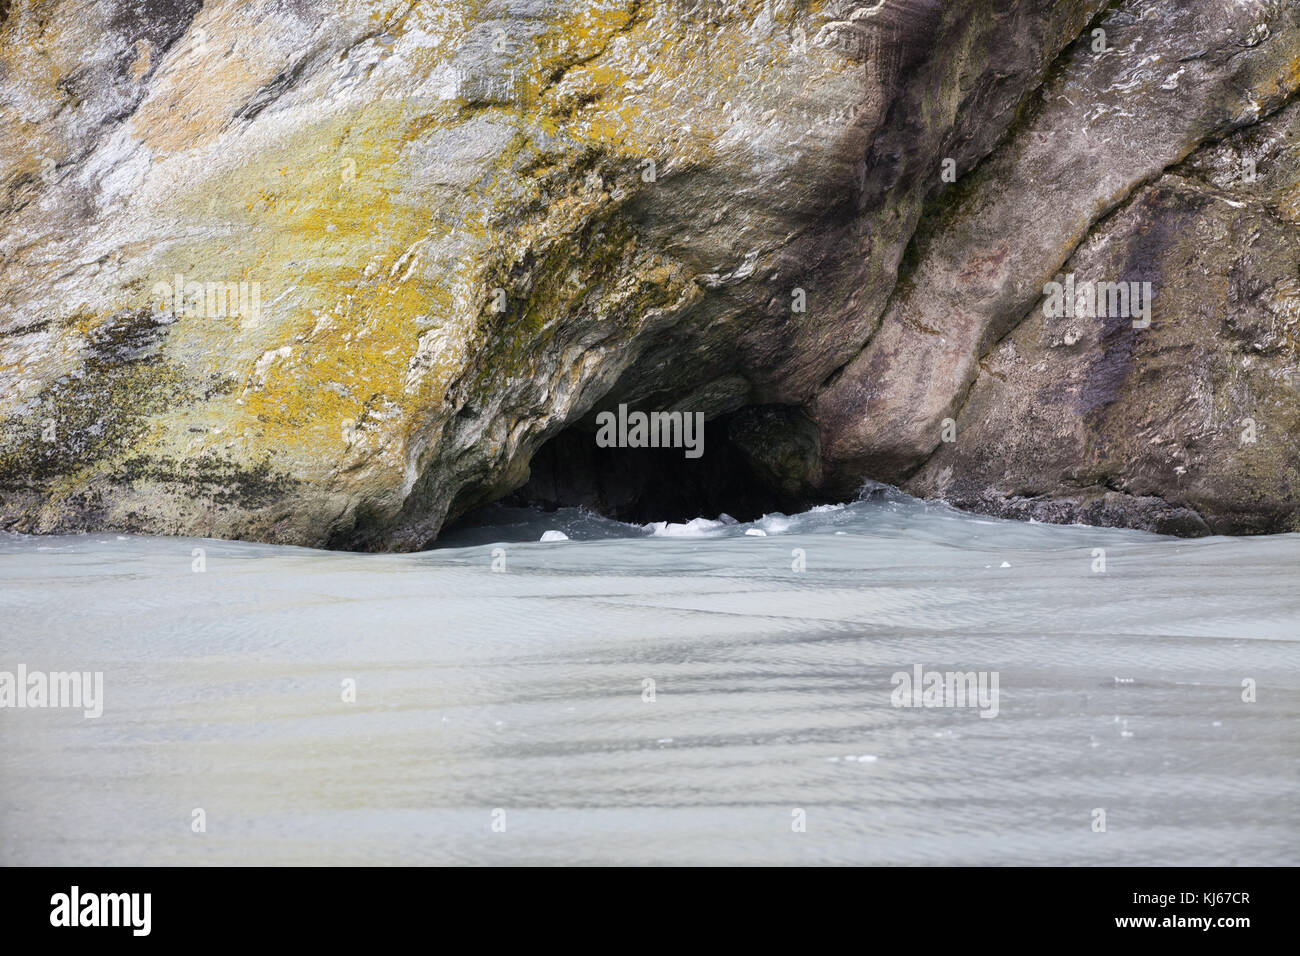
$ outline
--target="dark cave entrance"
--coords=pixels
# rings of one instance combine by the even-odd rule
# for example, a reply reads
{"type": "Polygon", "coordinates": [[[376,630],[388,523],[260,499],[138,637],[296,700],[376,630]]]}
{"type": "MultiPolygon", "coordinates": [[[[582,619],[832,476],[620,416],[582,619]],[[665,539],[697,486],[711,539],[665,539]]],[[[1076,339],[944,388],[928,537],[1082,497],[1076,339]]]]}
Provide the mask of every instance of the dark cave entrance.
{"type": "Polygon", "coordinates": [[[498,503],[551,511],[563,507],[581,507],[610,518],[633,523],[664,521],[683,522],[699,517],[715,518],[723,512],[745,522],[775,511],[795,513],[827,500],[816,492],[820,474],[820,452],[817,428],[797,409],[786,406],[750,406],[706,422],[701,456],[688,459],[683,448],[600,447],[590,420],[566,430],[545,444],[532,459],[530,481],[498,503]]]}

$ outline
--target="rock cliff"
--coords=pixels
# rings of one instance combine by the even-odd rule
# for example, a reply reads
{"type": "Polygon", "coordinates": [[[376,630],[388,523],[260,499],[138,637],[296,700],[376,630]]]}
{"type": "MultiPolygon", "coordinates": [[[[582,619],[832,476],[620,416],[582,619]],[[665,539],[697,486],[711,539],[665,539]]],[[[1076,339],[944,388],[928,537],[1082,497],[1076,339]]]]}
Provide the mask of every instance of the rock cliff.
{"type": "Polygon", "coordinates": [[[0,528],[37,533],[108,528],[374,550],[422,548],[457,515],[504,497],[644,510],[656,476],[702,492],[674,508],[726,506],[725,495],[786,507],[853,496],[869,478],[989,513],[1197,534],[1300,531],[1300,6],[1280,0],[442,0],[9,0],[0,12],[0,528]],[[594,448],[595,415],[618,405],[706,415],[706,464],[630,464],[594,448]],[[1067,310],[1047,290],[1070,289],[1067,310]]]}

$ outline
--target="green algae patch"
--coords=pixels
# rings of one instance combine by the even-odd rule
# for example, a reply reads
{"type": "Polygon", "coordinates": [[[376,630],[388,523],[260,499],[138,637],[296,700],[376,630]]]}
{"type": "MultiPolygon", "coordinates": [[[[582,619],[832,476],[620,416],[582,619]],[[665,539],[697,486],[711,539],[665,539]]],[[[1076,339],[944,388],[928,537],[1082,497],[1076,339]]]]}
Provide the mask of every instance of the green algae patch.
{"type": "Polygon", "coordinates": [[[50,382],[0,425],[0,488],[72,483],[126,453],[150,432],[150,418],[179,404],[200,400],[205,392],[162,358],[158,350],[167,328],[154,314],[146,311],[115,315],[89,329],[83,366],[50,382]]]}

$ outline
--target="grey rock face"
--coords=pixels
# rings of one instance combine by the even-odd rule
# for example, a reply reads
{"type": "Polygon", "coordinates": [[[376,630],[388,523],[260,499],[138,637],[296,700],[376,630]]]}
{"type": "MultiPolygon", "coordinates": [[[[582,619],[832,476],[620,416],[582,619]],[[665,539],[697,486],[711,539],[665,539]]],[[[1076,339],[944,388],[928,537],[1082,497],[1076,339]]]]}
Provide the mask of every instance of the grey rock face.
{"type": "Polygon", "coordinates": [[[1202,150],[1139,190],[1090,234],[1062,268],[1078,276],[1130,276],[1150,283],[1155,291],[1150,328],[1135,328],[1131,318],[1088,316],[1054,320],[1033,312],[983,357],[981,367],[955,425],[960,441],[942,445],[908,484],[917,493],[941,495],[967,507],[1045,520],[1138,525],[1179,533],[1292,531],[1300,485],[1300,402],[1300,235],[1294,203],[1300,104],[1293,104],[1279,115],[1202,150]],[[1251,170],[1268,169],[1248,182],[1251,170]]]}
{"type": "Polygon", "coordinates": [[[1111,51],[1099,54],[1090,35],[1073,45],[1002,146],[955,190],[952,200],[921,228],[910,268],[867,346],[815,400],[829,470],[844,491],[860,472],[981,510],[1044,520],[1078,520],[1193,533],[1296,529],[1296,402],[1293,297],[1295,221],[1276,212],[1297,184],[1295,144],[1267,118],[1295,96],[1299,10],[1279,4],[1242,5],[1225,14],[1220,4],[1172,3],[1121,4],[1100,23],[1111,51]],[[1044,318],[1044,285],[1067,274],[1091,282],[1150,282],[1154,293],[1150,328],[1137,329],[1129,318],[1044,318]],[[1243,127],[1229,156],[1212,144],[1204,152],[1219,157],[1217,184],[1187,180],[1209,162],[1197,149],[1243,127]],[[1267,346],[1259,339],[1261,323],[1275,335],[1267,346]]]}
{"type": "Polygon", "coordinates": [[[631,466],[604,481],[591,439],[595,413],[618,405],[705,413],[712,421],[713,468],[744,475],[755,507],[851,496],[870,478],[996,513],[1205,533],[1296,529],[1297,170],[1292,99],[1300,82],[1300,12],[1281,2],[1047,0],[666,2],[603,0],[419,4],[63,1],[8,8],[0,27],[0,456],[0,528],[29,531],[117,528],[371,549],[420,548],[450,519],[525,486],[546,498],[633,508],[653,467],[631,466]],[[1044,285],[1072,274],[1080,281],[1152,283],[1151,324],[1135,329],[1129,316],[1043,316],[1044,285]]]}

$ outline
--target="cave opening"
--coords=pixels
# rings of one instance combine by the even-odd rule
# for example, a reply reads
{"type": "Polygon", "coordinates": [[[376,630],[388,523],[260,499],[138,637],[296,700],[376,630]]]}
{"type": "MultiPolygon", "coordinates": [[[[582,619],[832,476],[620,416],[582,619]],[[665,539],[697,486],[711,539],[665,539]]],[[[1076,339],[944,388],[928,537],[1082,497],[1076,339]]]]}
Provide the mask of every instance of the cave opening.
{"type": "MultiPolygon", "coordinates": [[[[543,445],[531,460],[528,482],[497,502],[496,506],[536,508],[547,513],[572,506],[627,523],[642,524],[657,521],[686,522],[698,517],[715,518],[724,513],[743,523],[773,512],[796,513],[830,500],[818,490],[820,475],[820,443],[816,427],[797,407],[768,405],[748,407],[705,421],[701,456],[689,458],[681,447],[601,447],[591,418],[569,427],[543,445]]],[[[477,523],[478,511],[464,516],[448,529],[477,523]]]]}

